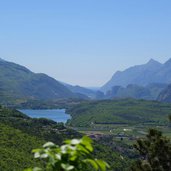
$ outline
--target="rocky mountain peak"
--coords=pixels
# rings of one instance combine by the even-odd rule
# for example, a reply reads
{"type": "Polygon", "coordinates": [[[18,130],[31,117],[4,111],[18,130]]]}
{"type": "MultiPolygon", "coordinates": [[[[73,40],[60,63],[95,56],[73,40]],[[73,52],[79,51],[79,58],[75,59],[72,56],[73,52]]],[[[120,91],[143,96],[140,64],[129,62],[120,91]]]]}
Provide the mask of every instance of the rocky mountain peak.
{"type": "Polygon", "coordinates": [[[164,65],[171,65],[171,58],[165,62],[164,65]]]}
{"type": "Polygon", "coordinates": [[[163,65],[161,63],[153,59],[151,59],[146,63],[149,65],[163,65]]]}

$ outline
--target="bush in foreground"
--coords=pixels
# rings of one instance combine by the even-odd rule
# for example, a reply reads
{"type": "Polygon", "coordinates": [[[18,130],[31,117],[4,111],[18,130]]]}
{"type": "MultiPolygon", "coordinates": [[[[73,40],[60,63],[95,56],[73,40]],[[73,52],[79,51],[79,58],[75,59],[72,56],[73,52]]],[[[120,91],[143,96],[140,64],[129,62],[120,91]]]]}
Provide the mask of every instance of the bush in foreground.
{"type": "Polygon", "coordinates": [[[141,157],[141,159],[137,161],[133,167],[130,169],[133,171],[170,171],[171,169],[171,140],[161,134],[163,133],[159,131],[154,129],[150,129],[145,139],[139,139],[136,144],[135,147],[138,151],[141,157]]]}
{"type": "Polygon", "coordinates": [[[106,171],[107,168],[109,168],[108,164],[102,160],[94,159],[92,155],[93,150],[92,143],[91,145],[92,141],[91,139],[87,137],[83,137],[82,139],[78,139],[66,140],[64,145],[60,146],[54,144],[54,143],[50,142],[46,143],[41,149],[37,149],[33,150],[35,158],[43,160],[44,166],[41,168],[36,167],[32,169],[27,169],[24,171],[86,171],[91,170],[106,171]]]}

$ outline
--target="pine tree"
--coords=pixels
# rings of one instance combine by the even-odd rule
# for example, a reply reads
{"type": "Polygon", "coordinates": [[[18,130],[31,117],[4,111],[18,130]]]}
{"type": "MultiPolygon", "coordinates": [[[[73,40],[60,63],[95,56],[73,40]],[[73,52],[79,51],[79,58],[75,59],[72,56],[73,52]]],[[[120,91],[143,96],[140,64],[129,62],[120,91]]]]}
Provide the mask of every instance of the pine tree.
{"type": "Polygon", "coordinates": [[[146,137],[147,138],[137,140],[135,147],[138,151],[140,155],[140,159],[132,166],[131,170],[134,171],[171,171],[171,144],[170,140],[166,137],[161,134],[163,133],[159,131],[154,129],[150,129],[146,137]]]}

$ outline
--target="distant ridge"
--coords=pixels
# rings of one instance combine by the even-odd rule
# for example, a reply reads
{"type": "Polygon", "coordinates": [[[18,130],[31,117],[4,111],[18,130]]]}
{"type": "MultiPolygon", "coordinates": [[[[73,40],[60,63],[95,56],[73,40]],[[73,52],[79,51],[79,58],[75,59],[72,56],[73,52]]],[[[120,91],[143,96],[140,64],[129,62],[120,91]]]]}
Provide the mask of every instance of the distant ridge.
{"type": "Polygon", "coordinates": [[[170,84],[162,91],[161,92],[159,95],[157,100],[164,102],[171,102],[171,84],[170,84]]]}
{"type": "Polygon", "coordinates": [[[129,84],[133,84],[141,86],[145,86],[152,83],[158,83],[167,84],[171,83],[171,59],[170,59],[163,64],[153,59],[151,59],[145,64],[141,65],[137,65],[129,68],[123,71],[117,71],[113,76],[101,89],[103,92],[107,92],[107,91],[112,89],[113,86],[121,86],[125,87],[129,85],[129,84]]]}
{"type": "Polygon", "coordinates": [[[91,99],[101,99],[105,96],[104,95],[102,92],[98,91],[98,88],[94,87],[96,88],[90,88],[82,87],[78,85],[74,85],[76,86],[68,84],[62,82],[62,84],[68,88],[68,89],[74,93],[77,93],[82,94],[86,96],[91,99]],[[99,98],[99,93],[102,93],[100,96],[99,98]]]}
{"type": "Polygon", "coordinates": [[[58,81],[53,78],[48,76],[48,75],[41,73],[34,73],[25,67],[12,62],[9,62],[4,60],[0,58],[0,96],[0,102],[5,101],[5,102],[10,101],[17,101],[17,99],[21,99],[44,100],[62,99],[65,98],[88,98],[84,95],[83,95],[71,92],[70,90],[58,81]]]}
{"type": "Polygon", "coordinates": [[[106,96],[107,99],[113,99],[120,98],[118,99],[127,98],[139,99],[152,100],[156,100],[161,92],[162,91],[167,87],[167,84],[160,84],[154,83],[146,86],[142,86],[131,84],[125,87],[119,86],[113,86],[111,90],[107,91],[106,96]]]}
{"type": "Polygon", "coordinates": [[[6,62],[4,59],[0,58],[1,63],[2,62],[6,62]]]}

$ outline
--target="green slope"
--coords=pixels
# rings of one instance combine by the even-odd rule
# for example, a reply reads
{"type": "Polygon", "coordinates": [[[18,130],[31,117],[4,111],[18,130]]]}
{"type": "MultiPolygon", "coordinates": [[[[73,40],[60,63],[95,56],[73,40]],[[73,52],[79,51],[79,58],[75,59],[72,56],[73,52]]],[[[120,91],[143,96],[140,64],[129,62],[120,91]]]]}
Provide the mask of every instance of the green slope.
{"type": "Polygon", "coordinates": [[[80,137],[80,134],[75,131],[68,129],[61,124],[58,124],[50,120],[46,119],[32,119],[21,113],[17,111],[6,108],[0,107],[0,170],[5,171],[19,171],[25,169],[23,168],[32,167],[36,165],[33,159],[33,154],[31,153],[32,149],[38,148],[42,146],[45,142],[50,141],[60,144],[66,139],[69,139],[75,137],[80,137]]]}
{"type": "Polygon", "coordinates": [[[68,124],[78,127],[90,127],[94,125],[95,124],[119,124],[117,123],[126,124],[134,124],[143,123],[141,124],[148,123],[158,123],[158,124],[167,122],[168,115],[170,115],[171,113],[171,106],[170,104],[166,104],[155,101],[136,100],[130,99],[125,99],[121,100],[109,100],[90,102],[85,102],[78,105],[68,110],[67,112],[71,114],[72,118],[70,122],[68,124]]]}
{"type": "Polygon", "coordinates": [[[45,74],[37,74],[32,72],[26,68],[17,64],[1,60],[0,61],[0,96],[0,102],[3,103],[11,102],[15,103],[29,99],[35,99],[42,100],[53,99],[70,98],[74,98],[85,97],[78,94],[76,94],[72,92],[62,84],[61,83],[45,74]]]}
{"type": "MultiPolygon", "coordinates": [[[[51,141],[59,145],[66,139],[77,138],[82,136],[81,134],[71,129],[67,128],[62,124],[58,124],[50,120],[46,119],[32,119],[21,113],[15,110],[8,109],[6,108],[0,107],[0,170],[5,171],[19,171],[26,167],[33,167],[38,165],[42,163],[35,164],[33,160],[33,155],[30,151],[35,148],[39,148],[44,142],[51,141]]],[[[94,144],[95,150],[94,154],[95,158],[100,158],[106,161],[110,164],[112,169],[120,170],[124,170],[125,168],[129,166],[129,161],[128,157],[124,154],[123,155],[125,159],[123,162],[120,157],[121,153],[113,151],[111,154],[111,151],[115,148],[113,147],[107,146],[103,143],[95,141],[94,144]]]]}
{"type": "Polygon", "coordinates": [[[44,142],[37,138],[29,135],[19,130],[4,124],[0,123],[0,170],[5,171],[21,171],[25,168],[36,165],[35,164],[35,162],[31,153],[32,149],[35,148],[39,148],[44,142]]]}

